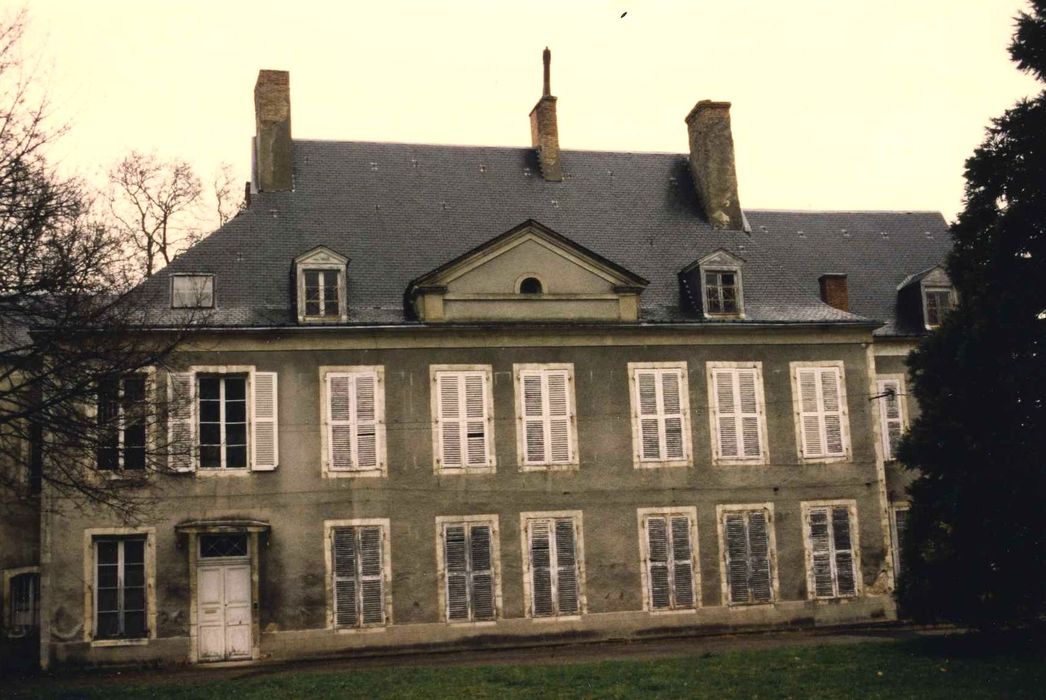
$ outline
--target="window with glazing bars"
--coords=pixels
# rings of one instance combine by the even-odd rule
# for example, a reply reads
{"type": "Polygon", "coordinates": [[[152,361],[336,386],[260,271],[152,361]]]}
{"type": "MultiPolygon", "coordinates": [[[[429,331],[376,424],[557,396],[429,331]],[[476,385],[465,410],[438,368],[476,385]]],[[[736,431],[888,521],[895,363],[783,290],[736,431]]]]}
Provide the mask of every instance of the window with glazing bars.
{"type": "Polygon", "coordinates": [[[245,375],[199,375],[197,379],[199,455],[199,469],[244,469],[248,466],[247,453],[247,379],[245,375]]]}
{"type": "Polygon", "coordinates": [[[101,539],[95,541],[95,605],[94,636],[98,639],[143,638],[147,636],[146,617],[145,539],[139,538],[101,539]]]}
{"type": "Polygon", "coordinates": [[[303,273],[304,277],[305,301],[305,317],[337,317],[341,315],[339,286],[340,286],[340,271],[329,269],[305,269],[303,273]]]}
{"type": "Polygon", "coordinates": [[[732,271],[706,271],[704,275],[705,287],[706,314],[738,314],[739,307],[737,299],[737,274],[732,271]]]}
{"type": "Polygon", "coordinates": [[[147,408],[146,392],[147,378],[142,373],[99,382],[97,414],[99,437],[97,452],[97,467],[102,470],[144,470],[146,465],[147,408]]]}

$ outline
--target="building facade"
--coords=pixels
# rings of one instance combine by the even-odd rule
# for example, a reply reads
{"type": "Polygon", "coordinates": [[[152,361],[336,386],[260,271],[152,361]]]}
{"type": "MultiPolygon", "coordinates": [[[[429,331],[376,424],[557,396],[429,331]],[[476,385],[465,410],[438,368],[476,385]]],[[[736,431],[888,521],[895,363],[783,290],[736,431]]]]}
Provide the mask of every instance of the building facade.
{"type": "Polygon", "coordinates": [[[913,410],[905,390],[904,356],[947,312],[954,296],[940,266],[950,242],[939,214],[896,212],[784,212],[740,208],[727,103],[700,102],[688,116],[688,155],[561,151],[547,70],[544,93],[531,115],[533,148],[485,148],[292,140],[288,74],[262,70],[256,88],[255,172],[247,209],[152,278],[139,291],[163,319],[151,333],[161,334],[193,312],[201,319],[168,368],[126,378],[99,396],[100,413],[162,403],[167,434],[152,435],[128,417],[114,451],[99,457],[100,469],[129,489],[142,477],[137,450],[156,441],[173,447],[167,469],[144,476],[163,495],[145,523],[128,525],[103,512],[43,514],[40,555],[42,664],[208,662],[452,646],[489,646],[643,636],[783,625],[827,625],[894,618],[895,528],[903,523],[904,475],[891,453],[913,410]]]}

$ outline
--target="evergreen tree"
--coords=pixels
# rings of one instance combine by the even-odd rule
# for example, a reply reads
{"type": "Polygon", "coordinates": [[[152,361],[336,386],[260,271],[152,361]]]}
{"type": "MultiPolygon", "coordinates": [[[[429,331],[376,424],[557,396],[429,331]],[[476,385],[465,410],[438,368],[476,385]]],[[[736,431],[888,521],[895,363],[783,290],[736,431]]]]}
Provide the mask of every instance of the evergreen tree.
{"type": "MultiPolygon", "coordinates": [[[[955,245],[945,264],[960,299],[956,311],[908,358],[914,393],[922,412],[900,448],[899,458],[919,475],[910,488],[912,507],[902,548],[905,565],[898,592],[902,613],[921,621],[950,621],[987,628],[1041,620],[1046,612],[1046,358],[1046,157],[1046,91],[1021,101],[992,122],[984,142],[966,162],[965,208],[950,229],[955,245]]],[[[1010,53],[1019,68],[1046,83],[1046,0],[1032,0],[1030,10],[1019,15],[1010,53]]]]}

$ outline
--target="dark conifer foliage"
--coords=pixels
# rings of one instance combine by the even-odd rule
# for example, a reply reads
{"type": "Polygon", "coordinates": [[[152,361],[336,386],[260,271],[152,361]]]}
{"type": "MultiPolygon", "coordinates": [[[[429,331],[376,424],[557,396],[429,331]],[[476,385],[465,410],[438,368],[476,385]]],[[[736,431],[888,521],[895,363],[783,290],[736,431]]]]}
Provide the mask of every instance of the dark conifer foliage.
{"type": "MultiPolygon", "coordinates": [[[[914,392],[922,412],[900,448],[900,460],[920,474],[910,489],[912,504],[903,551],[905,566],[898,593],[903,613],[921,621],[955,621],[980,627],[997,627],[1041,620],[1046,609],[1046,408],[1046,152],[1046,92],[1021,101],[990,124],[985,141],[966,162],[965,207],[951,229],[955,245],[946,265],[959,296],[958,308],[908,359],[914,392]]],[[[1019,17],[1010,53],[1019,68],[1046,82],[1046,0],[1035,0],[1019,17]]]]}

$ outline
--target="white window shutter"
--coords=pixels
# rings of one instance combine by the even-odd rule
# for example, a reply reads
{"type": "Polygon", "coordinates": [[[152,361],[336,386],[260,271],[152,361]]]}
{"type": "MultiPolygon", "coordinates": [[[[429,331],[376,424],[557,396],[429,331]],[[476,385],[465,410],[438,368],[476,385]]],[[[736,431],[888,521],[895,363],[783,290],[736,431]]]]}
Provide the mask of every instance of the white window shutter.
{"type": "Polygon", "coordinates": [[[379,422],[378,406],[380,389],[377,375],[373,372],[355,374],[355,403],[354,407],[355,429],[355,466],[359,469],[374,469],[379,467],[379,422]]]}
{"type": "Polygon", "coordinates": [[[470,526],[469,539],[469,554],[471,573],[472,606],[473,620],[493,620],[496,616],[496,605],[492,539],[493,535],[491,526],[486,524],[478,524],[470,526]]]}
{"type": "Polygon", "coordinates": [[[726,555],[726,576],[729,602],[733,604],[748,603],[750,599],[748,582],[749,574],[748,534],[744,515],[740,513],[729,513],[724,516],[724,531],[726,555]]]}
{"type": "Polygon", "coordinates": [[[544,390],[543,375],[536,371],[521,371],[520,382],[522,393],[523,410],[522,414],[524,435],[525,462],[541,464],[548,462],[547,451],[544,390]]]}
{"type": "Polygon", "coordinates": [[[657,373],[653,370],[637,370],[635,379],[638,402],[637,410],[640,429],[640,455],[643,460],[662,460],[659,415],[657,396],[657,373]]]}
{"type": "Polygon", "coordinates": [[[851,525],[849,508],[845,506],[834,506],[832,512],[833,547],[835,556],[837,591],[839,596],[847,596],[856,594],[856,581],[855,560],[851,535],[851,525]]]}
{"type": "Polygon", "coordinates": [[[739,408],[738,419],[740,426],[739,432],[741,436],[740,449],[742,456],[747,459],[757,459],[762,456],[761,435],[760,427],[762,419],[758,398],[759,391],[758,386],[760,379],[758,371],[754,368],[737,369],[738,404],[739,408]]]}
{"type": "Polygon", "coordinates": [[[888,461],[895,459],[897,446],[903,433],[903,418],[900,382],[894,379],[877,381],[877,394],[881,397],[880,410],[881,436],[884,459],[888,461]]]}
{"type": "Polygon", "coordinates": [[[464,464],[464,452],[462,448],[463,430],[461,410],[461,376],[454,373],[441,373],[437,375],[438,407],[437,425],[440,448],[439,460],[442,468],[447,469],[462,468],[464,464]]]}
{"type": "Polygon", "coordinates": [[[843,420],[841,402],[840,376],[838,368],[831,367],[820,370],[823,413],[823,418],[825,430],[825,454],[829,456],[835,456],[844,454],[843,431],[843,420]]]}
{"type": "Polygon", "coordinates": [[[819,391],[819,372],[814,368],[800,368],[797,372],[797,382],[799,394],[802,443],[802,453],[804,457],[815,457],[824,455],[823,426],[823,415],[821,409],[819,391]]]}
{"type": "Polygon", "coordinates": [[[358,594],[356,528],[348,527],[331,529],[331,541],[334,599],[334,627],[340,628],[357,626],[359,619],[357,605],[358,594]]]}
{"type": "Polygon", "coordinates": [[[664,458],[671,460],[676,460],[685,458],[683,430],[683,414],[681,382],[683,381],[678,370],[661,370],[661,413],[663,422],[664,438],[664,458]]]}
{"type": "Polygon", "coordinates": [[[465,396],[466,434],[466,451],[468,467],[484,466],[488,464],[487,425],[487,413],[485,383],[484,376],[479,373],[469,373],[464,376],[465,396]]]}
{"type": "Polygon", "coordinates": [[[750,586],[752,601],[758,603],[772,602],[773,596],[770,567],[769,534],[769,524],[765,511],[750,511],[749,516],[750,586]]]}
{"type": "Polygon", "coordinates": [[[722,368],[713,369],[713,379],[716,401],[715,408],[717,412],[717,435],[720,457],[736,458],[739,454],[739,437],[737,427],[737,399],[734,389],[734,381],[736,374],[734,370],[722,368]]]}
{"type": "Polygon", "coordinates": [[[833,571],[831,545],[831,536],[829,524],[828,508],[812,508],[808,514],[808,522],[811,552],[811,566],[815,597],[833,597],[835,592],[833,581],[833,571]]]}
{"type": "Polygon", "coordinates": [[[277,468],[279,456],[278,447],[278,409],[277,372],[255,372],[253,376],[253,425],[252,456],[251,467],[253,471],[271,471],[277,468]]]}
{"type": "Polygon", "coordinates": [[[817,599],[856,595],[856,576],[854,551],[851,534],[851,516],[849,507],[844,505],[812,507],[807,513],[810,553],[810,575],[813,585],[813,594],[817,599]]]}
{"type": "Polygon", "coordinates": [[[556,611],[554,602],[553,578],[552,573],[551,520],[531,520],[529,524],[530,564],[531,571],[532,615],[536,617],[554,615],[556,611]]]}
{"type": "Polygon", "coordinates": [[[195,391],[195,375],[190,373],[169,373],[168,378],[168,463],[171,470],[177,472],[191,472],[195,470],[196,458],[195,427],[196,402],[195,391]]]}
{"type": "Polygon", "coordinates": [[[548,461],[552,463],[568,463],[572,461],[571,437],[570,384],[567,370],[555,370],[545,373],[544,380],[547,386],[548,406],[548,416],[549,450],[548,461]]]}
{"type": "Polygon", "coordinates": [[[352,447],[352,376],[344,373],[330,373],[326,376],[328,420],[327,430],[328,468],[333,471],[345,471],[353,468],[352,447]]]}
{"type": "Polygon", "coordinates": [[[379,625],[385,623],[385,606],[383,556],[383,528],[378,526],[360,528],[359,568],[360,574],[360,608],[362,625],[379,625]]]}

